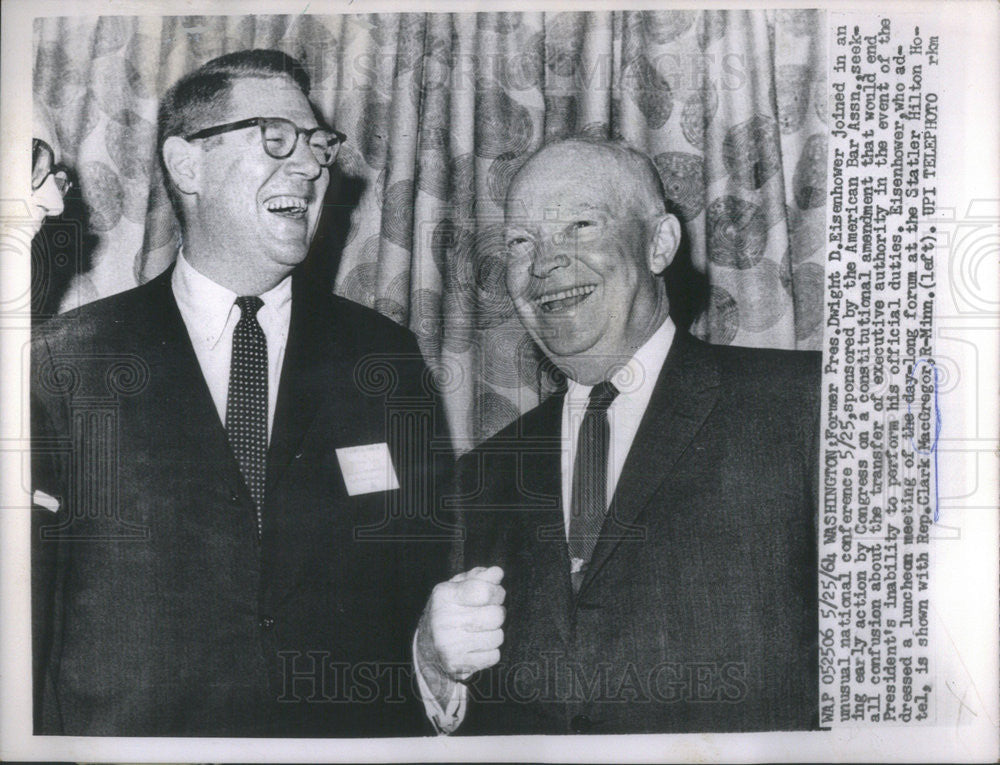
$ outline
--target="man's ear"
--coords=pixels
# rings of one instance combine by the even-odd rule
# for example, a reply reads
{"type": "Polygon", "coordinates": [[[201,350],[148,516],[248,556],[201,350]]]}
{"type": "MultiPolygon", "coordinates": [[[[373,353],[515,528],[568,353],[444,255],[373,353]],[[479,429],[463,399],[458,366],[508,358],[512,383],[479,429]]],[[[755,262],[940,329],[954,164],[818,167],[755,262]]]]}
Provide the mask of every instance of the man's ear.
{"type": "Polygon", "coordinates": [[[201,153],[199,147],[185,140],[179,136],[171,136],[165,140],[162,150],[164,164],[171,179],[178,190],[185,194],[192,194],[197,192],[200,182],[201,160],[201,153]]]}
{"type": "Polygon", "coordinates": [[[677,217],[669,213],[664,213],[654,222],[648,253],[648,265],[652,273],[661,274],[672,262],[680,245],[681,239],[681,225],[677,217]]]}

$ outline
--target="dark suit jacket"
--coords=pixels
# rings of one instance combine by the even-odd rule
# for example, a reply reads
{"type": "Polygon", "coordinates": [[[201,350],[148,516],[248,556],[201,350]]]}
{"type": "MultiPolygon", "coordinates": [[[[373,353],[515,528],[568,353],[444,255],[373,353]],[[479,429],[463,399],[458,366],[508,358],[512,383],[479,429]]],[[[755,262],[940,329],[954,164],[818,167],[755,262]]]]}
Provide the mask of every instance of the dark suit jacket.
{"type": "Polygon", "coordinates": [[[427,371],[412,335],[371,310],[313,290],[297,277],[293,280],[292,315],[269,451],[262,537],[258,542],[252,505],[172,294],[169,272],[147,284],[58,317],[39,328],[32,346],[33,487],[60,500],[58,513],[36,507],[33,549],[36,732],[81,735],[288,735],[321,736],[396,735],[427,732],[423,711],[411,692],[410,642],[428,590],[443,574],[432,536],[441,534],[425,515],[436,480],[431,449],[448,465],[450,448],[427,371]],[[335,449],[388,442],[401,489],[348,496],[335,449]]]}
{"type": "Polygon", "coordinates": [[[624,467],[609,514],[578,595],[572,594],[560,491],[559,435],[563,396],[554,396],[459,461],[459,507],[467,508],[463,567],[498,565],[504,568],[507,613],[500,665],[472,678],[469,711],[460,733],[584,733],[735,731],[814,728],[817,724],[817,544],[815,527],[820,367],[818,354],[710,346],[678,331],[624,467]]]}

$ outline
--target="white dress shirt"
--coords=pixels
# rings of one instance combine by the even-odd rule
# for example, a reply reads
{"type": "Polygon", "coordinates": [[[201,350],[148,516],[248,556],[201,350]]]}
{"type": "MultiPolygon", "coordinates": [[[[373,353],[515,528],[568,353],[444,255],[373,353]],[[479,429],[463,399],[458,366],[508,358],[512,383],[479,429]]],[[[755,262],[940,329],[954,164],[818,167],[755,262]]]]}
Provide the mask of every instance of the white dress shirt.
{"type": "MultiPolygon", "coordinates": [[[[612,499],[629,452],[676,334],[675,327],[669,316],[628,362],[612,376],[611,381],[619,392],[608,410],[610,433],[607,478],[607,504],[612,499]]],[[[570,521],[573,472],[579,432],[593,386],[584,385],[569,379],[561,416],[561,484],[564,525],[568,539],[570,521]]],[[[466,712],[468,689],[463,683],[456,684],[444,709],[431,692],[421,673],[416,658],[416,635],[413,646],[418,682],[427,715],[439,733],[449,734],[455,731],[463,720],[466,712]]]]}
{"type": "MultiPolygon", "coordinates": [[[[216,283],[198,271],[179,252],[172,277],[171,285],[179,310],[188,332],[199,364],[221,422],[225,426],[232,347],[233,331],[242,314],[235,301],[238,296],[230,290],[216,283]]],[[[264,303],[257,313],[257,318],[266,339],[268,358],[268,441],[272,430],[279,382],[287,340],[291,314],[291,276],[287,276],[275,287],[259,296],[264,303]]]]}
{"type": "MultiPolygon", "coordinates": [[[[606,501],[609,506],[613,497],[628,454],[675,336],[675,328],[669,316],[664,322],[628,362],[611,377],[610,381],[619,391],[607,412],[610,429],[606,501]]],[[[562,503],[564,522],[568,539],[571,510],[573,475],[579,432],[593,386],[583,385],[570,378],[563,404],[561,437],[562,449],[561,473],[562,503]]]]}

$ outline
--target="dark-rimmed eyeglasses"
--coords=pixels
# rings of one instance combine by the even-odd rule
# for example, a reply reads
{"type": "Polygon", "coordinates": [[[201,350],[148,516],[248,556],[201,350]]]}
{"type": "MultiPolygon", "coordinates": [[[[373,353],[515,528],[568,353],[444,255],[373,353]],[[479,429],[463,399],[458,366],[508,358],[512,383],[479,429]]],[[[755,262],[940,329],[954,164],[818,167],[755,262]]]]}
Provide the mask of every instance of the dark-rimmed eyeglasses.
{"type": "Polygon", "coordinates": [[[53,149],[48,143],[41,139],[33,138],[32,143],[32,174],[31,179],[32,191],[36,191],[42,187],[51,174],[60,193],[64,198],[72,186],[72,182],[69,178],[67,170],[64,166],[55,162],[53,149]]]}
{"type": "Polygon", "coordinates": [[[226,132],[259,126],[263,147],[268,156],[277,159],[287,158],[295,151],[299,135],[304,136],[317,162],[323,167],[329,167],[335,162],[341,146],[346,140],[346,135],[335,130],[330,130],[320,127],[305,129],[299,127],[289,120],[282,118],[269,118],[255,117],[200,130],[185,137],[188,141],[206,138],[226,132]]]}

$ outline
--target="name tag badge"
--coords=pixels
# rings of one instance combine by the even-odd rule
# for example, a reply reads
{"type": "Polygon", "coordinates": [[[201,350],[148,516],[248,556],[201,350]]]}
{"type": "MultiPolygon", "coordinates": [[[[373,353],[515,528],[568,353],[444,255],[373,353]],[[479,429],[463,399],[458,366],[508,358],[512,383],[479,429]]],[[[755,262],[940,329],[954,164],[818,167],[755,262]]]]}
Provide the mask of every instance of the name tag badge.
{"type": "Polygon", "coordinates": [[[35,489],[33,493],[32,498],[32,504],[40,507],[54,513],[58,512],[59,508],[59,501],[50,495],[40,490],[35,489]]]}
{"type": "Polygon", "coordinates": [[[399,483],[386,442],[335,449],[347,491],[350,496],[399,489],[399,483]]]}

